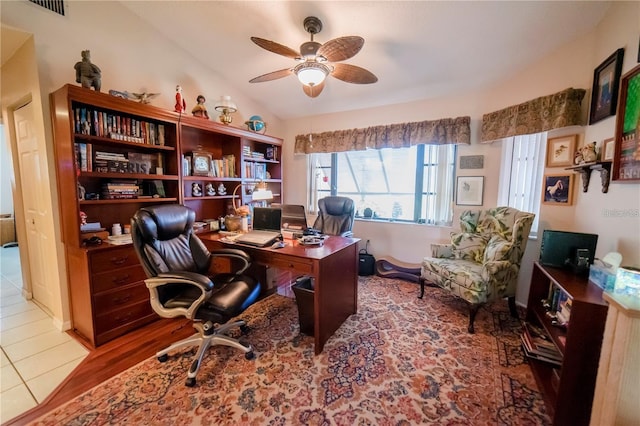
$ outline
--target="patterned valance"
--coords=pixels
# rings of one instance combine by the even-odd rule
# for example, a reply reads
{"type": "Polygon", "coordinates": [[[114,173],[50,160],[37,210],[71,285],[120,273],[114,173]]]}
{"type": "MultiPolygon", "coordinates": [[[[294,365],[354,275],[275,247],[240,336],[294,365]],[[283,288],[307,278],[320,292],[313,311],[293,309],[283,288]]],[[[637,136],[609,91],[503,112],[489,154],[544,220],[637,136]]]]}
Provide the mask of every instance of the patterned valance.
{"type": "Polygon", "coordinates": [[[538,133],[553,129],[576,125],[581,125],[581,102],[585,95],[586,90],[570,88],[552,95],[540,97],[539,98],[484,115],[482,120],[481,143],[487,143],[499,139],[512,136],[538,133]]]}
{"type": "Polygon", "coordinates": [[[370,149],[397,148],[421,144],[470,144],[470,117],[449,118],[438,120],[386,125],[365,128],[333,131],[319,133],[296,135],[294,153],[321,153],[354,151],[370,149]]]}

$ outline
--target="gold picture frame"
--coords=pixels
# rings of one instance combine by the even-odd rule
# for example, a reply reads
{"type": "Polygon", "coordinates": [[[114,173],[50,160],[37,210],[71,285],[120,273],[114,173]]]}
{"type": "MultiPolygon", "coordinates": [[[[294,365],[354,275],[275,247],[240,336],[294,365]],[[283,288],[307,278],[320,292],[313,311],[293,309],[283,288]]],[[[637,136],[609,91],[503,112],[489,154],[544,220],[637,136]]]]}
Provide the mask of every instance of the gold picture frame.
{"type": "Polygon", "coordinates": [[[614,158],[615,152],[615,138],[611,137],[613,138],[604,139],[603,144],[601,157],[601,161],[606,162],[612,162],[614,158]]]}
{"type": "Polygon", "coordinates": [[[573,197],[574,175],[571,171],[566,173],[548,174],[544,174],[542,197],[542,204],[548,205],[569,206],[573,205],[573,197]]]}
{"type": "Polygon", "coordinates": [[[549,138],[547,142],[547,146],[546,167],[556,167],[569,166],[573,165],[573,160],[576,148],[577,139],[577,135],[562,136],[562,137],[549,138]]]}

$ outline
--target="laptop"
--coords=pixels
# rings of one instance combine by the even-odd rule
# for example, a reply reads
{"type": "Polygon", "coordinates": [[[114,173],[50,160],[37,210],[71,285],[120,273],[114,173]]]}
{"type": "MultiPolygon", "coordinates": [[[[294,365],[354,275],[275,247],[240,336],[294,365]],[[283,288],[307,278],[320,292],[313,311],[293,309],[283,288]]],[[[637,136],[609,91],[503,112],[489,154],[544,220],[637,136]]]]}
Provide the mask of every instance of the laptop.
{"type": "Polygon", "coordinates": [[[304,205],[296,205],[282,204],[280,207],[282,211],[282,230],[300,233],[307,229],[308,227],[305,209],[304,205]]]}
{"type": "Polygon", "coordinates": [[[245,244],[260,247],[262,247],[273,244],[281,235],[280,231],[281,227],[281,209],[277,208],[261,207],[255,207],[253,210],[253,229],[247,233],[241,235],[234,240],[235,243],[245,244]]]}

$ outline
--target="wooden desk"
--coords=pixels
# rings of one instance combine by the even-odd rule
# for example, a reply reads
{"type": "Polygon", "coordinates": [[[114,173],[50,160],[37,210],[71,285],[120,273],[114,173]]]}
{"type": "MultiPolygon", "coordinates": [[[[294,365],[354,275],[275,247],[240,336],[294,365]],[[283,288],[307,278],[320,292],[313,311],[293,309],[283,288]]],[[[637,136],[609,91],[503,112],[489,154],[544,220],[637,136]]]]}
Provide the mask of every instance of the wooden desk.
{"type": "Polygon", "coordinates": [[[357,244],[360,239],[331,236],[325,241],[323,246],[304,246],[293,240],[285,240],[288,246],[278,249],[252,247],[240,244],[222,242],[218,233],[198,235],[209,249],[224,247],[240,249],[250,254],[253,265],[257,264],[265,268],[274,268],[292,271],[311,276],[315,279],[314,305],[314,321],[315,355],[321,353],[325,343],[348,317],[357,312],[358,259],[357,244]]]}

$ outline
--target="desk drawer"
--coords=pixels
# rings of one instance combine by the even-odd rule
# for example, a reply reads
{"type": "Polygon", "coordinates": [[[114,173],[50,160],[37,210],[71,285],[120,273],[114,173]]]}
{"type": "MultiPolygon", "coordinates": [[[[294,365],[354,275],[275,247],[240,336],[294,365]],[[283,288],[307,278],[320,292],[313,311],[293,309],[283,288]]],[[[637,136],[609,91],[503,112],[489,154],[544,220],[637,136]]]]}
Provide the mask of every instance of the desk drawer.
{"type": "Polygon", "coordinates": [[[267,263],[269,267],[286,270],[294,270],[298,272],[305,273],[313,273],[313,261],[309,259],[305,259],[288,256],[282,256],[274,255],[268,259],[266,263],[267,263]]]}
{"type": "Polygon", "coordinates": [[[101,313],[117,309],[125,305],[128,305],[142,301],[149,301],[150,296],[148,290],[143,282],[140,282],[114,291],[104,292],[93,296],[94,301],[95,311],[101,313]]]}
{"type": "Polygon", "coordinates": [[[107,272],[99,273],[92,276],[93,293],[101,293],[101,292],[122,287],[137,282],[142,281],[147,278],[142,266],[138,264],[138,265],[120,268],[107,272]]]}
{"type": "Polygon", "coordinates": [[[152,309],[149,300],[148,299],[132,304],[124,305],[119,309],[101,312],[96,318],[96,334],[100,334],[122,326],[152,314],[152,309]]]}
{"type": "Polygon", "coordinates": [[[92,253],[90,262],[91,264],[91,273],[112,272],[117,269],[130,266],[139,265],[139,261],[133,247],[121,247],[123,248],[100,250],[98,250],[92,253]]]}

